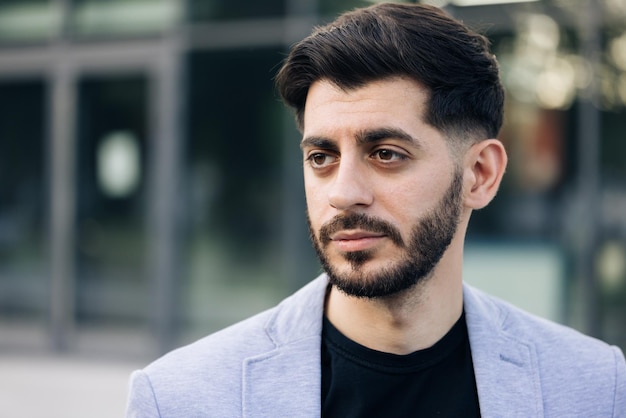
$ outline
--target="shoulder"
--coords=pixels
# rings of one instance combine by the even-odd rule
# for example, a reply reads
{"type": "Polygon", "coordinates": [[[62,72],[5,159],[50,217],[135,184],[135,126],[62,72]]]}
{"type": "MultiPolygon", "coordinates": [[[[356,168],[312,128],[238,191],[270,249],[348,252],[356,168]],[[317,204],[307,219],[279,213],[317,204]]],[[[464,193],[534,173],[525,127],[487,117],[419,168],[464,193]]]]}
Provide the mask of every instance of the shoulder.
{"type": "Polygon", "coordinates": [[[470,300],[472,313],[482,315],[484,320],[492,327],[496,328],[501,335],[519,342],[533,345],[539,353],[543,353],[570,360],[578,358],[589,360],[593,366],[598,361],[602,361],[597,354],[603,354],[613,357],[613,347],[598,339],[586,335],[574,329],[531,314],[508,303],[474,288],[466,286],[465,297],[470,300]]]}
{"type": "Polygon", "coordinates": [[[209,368],[214,371],[225,370],[232,372],[232,367],[241,363],[241,360],[276,349],[294,339],[301,338],[309,333],[315,333],[321,320],[326,283],[324,277],[320,277],[285,299],[274,307],[205,337],[193,343],[168,353],[148,366],[145,371],[151,375],[172,374],[188,376],[209,368]]]}
{"type": "MultiPolygon", "coordinates": [[[[132,411],[139,404],[143,410],[148,410],[147,403],[160,411],[160,416],[205,416],[218,413],[229,414],[226,410],[220,410],[221,405],[228,408],[240,408],[241,400],[243,367],[246,360],[266,356],[295,340],[304,339],[309,334],[315,334],[321,327],[321,313],[325,283],[324,278],[319,278],[270,309],[166,354],[132,376],[128,410],[132,411]]],[[[148,415],[133,415],[130,411],[127,416],[152,416],[148,415]]]]}
{"type": "Polygon", "coordinates": [[[132,374],[127,416],[147,417],[152,416],[208,416],[216,412],[213,408],[220,406],[213,401],[220,398],[222,405],[240,405],[241,381],[243,359],[264,352],[273,350],[275,346],[264,331],[264,325],[277,308],[273,308],[201,339],[193,343],[170,352],[155,361],[143,369],[132,374]],[[151,409],[159,413],[148,413],[151,409]]]}
{"type": "Polygon", "coordinates": [[[465,293],[468,326],[471,340],[473,332],[476,346],[485,348],[488,343],[510,348],[514,347],[528,353],[537,372],[545,407],[563,402],[571,404],[585,404],[591,408],[613,406],[614,410],[613,416],[626,416],[615,413],[626,414],[626,362],[620,349],[570,328],[533,315],[476,289],[466,286],[465,293]]]}
{"type": "Polygon", "coordinates": [[[200,375],[209,368],[215,372],[222,369],[229,369],[231,363],[236,364],[243,358],[249,357],[255,353],[272,350],[276,347],[265,331],[266,324],[278,307],[271,309],[261,313],[209,335],[192,343],[169,352],[146,367],[144,371],[154,377],[166,375],[170,378],[180,376],[187,379],[196,375],[200,375]]]}

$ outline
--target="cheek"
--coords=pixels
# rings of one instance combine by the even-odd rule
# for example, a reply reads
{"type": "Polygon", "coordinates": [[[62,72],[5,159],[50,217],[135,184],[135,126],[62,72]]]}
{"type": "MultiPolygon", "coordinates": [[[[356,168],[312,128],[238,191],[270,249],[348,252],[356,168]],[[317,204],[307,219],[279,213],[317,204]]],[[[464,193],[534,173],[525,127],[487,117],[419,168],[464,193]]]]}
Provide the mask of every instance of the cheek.
{"type": "Polygon", "coordinates": [[[402,184],[398,184],[394,187],[387,186],[382,193],[378,194],[379,203],[396,219],[399,225],[406,226],[412,225],[418,220],[424,217],[426,213],[436,207],[445,190],[445,186],[441,179],[431,178],[424,181],[417,182],[413,181],[402,184]]]}
{"type": "Polygon", "coordinates": [[[312,227],[317,230],[321,224],[322,221],[320,220],[323,215],[325,206],[328,206],[324,202],[323,195],[321,192],[319,187],[314,187],[307,183],[305,178],[305,194],[307,209],[307,213],[312,227]]]}

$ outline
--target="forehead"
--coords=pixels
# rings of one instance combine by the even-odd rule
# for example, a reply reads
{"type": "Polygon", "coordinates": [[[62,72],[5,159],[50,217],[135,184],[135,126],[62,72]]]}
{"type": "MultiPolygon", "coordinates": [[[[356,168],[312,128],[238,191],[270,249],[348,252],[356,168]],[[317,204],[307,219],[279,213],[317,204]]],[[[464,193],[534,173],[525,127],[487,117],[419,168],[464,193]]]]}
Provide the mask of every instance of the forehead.
{"type": "Polygon", "coordinates": [[[423,117],[428,97],[428,90],[415,81],[404,78],[393,78],[371,82],[359,88],[345,90],[326,79],[318,80],[311,85],[308,93],[304,111],[304,135],[315,133],[320,130],[333,130],[351,127],[361,129],[383,125],[392,127],[396,126],[405,129],[411,127],[416,128],[424,124],[423,117]]]}

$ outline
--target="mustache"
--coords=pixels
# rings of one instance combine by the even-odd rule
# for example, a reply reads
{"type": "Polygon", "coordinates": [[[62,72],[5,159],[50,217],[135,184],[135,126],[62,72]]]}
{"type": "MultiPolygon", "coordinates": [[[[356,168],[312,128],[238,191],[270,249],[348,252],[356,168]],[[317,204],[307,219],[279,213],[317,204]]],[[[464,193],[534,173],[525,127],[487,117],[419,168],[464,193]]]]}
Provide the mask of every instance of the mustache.
{"type": "Polygon", "coordinates": [[[331,236],[338,231],[353,229],[360,229],[366,231],[385,235],[392,240],[393,243],[400,247],[406,247],[398,229],[390,223],[382,219],[370,216],[360,213],[351,213],[343,215],[338,215],[320,227],[319,238],[320,243],[325,247],[331,240],[331,236]]]}

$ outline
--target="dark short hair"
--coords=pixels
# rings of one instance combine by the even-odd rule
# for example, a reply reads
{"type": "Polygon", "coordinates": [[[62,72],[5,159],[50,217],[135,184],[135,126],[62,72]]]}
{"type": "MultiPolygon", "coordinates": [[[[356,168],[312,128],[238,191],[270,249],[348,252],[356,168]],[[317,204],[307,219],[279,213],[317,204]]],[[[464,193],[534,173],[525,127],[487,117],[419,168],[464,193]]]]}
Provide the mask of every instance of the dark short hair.
{"type": "Polygon", "coordinates": [[[298,127],[303,130],[304,108],[309,87],[316,81],[326,79],[345,90],[357,89],[369,82],[396,77],[407,77],[416,81],[428,89],[429,97],[425,114],[425,121],[449,136],[462,137],[469,141],[481,134],[482,138],[496,138],[502,124],[504,97],[497,61],[489,51],[489,43],[485,37],[471,30],[436,7],[419,4],[401,4],[383,3],[345,13],[330,24],[316,28],[313,33],[293,46],[276,77],[277,88],[284,102],[295,109],[298,127]]]}

